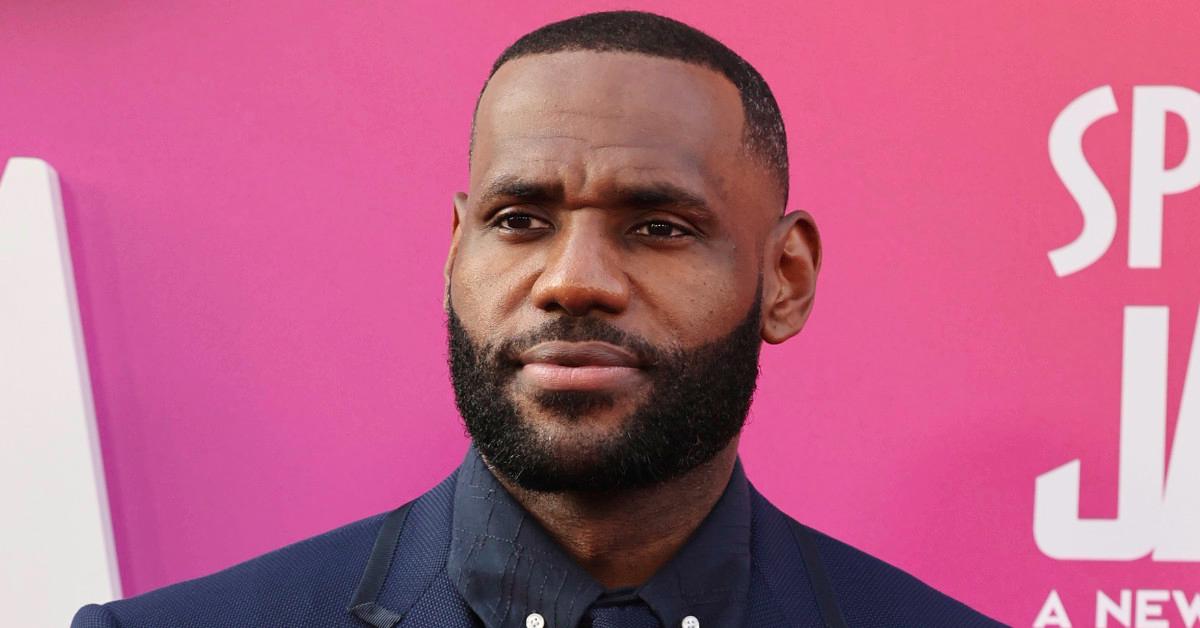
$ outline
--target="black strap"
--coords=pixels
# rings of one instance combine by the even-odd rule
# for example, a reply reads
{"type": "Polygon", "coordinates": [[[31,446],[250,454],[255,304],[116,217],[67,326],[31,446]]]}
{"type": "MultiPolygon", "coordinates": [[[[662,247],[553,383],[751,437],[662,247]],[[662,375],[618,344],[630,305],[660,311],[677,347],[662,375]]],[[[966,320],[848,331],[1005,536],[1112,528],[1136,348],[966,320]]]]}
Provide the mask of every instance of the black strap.
{"type": "Polygon", "coordinates": [[[815,537],[810,529],[792,520],[792,529],[802,555],[812,589],[817,601],[826,628],[849,628],[839,608],[830,582],[819,553],[815,537]]]}
{"type": "Polygon", "coordinates": [[[403,527],[412,501],[387,514],[382,524],[361,579],[348,611],[360,619],[377,628],[391,628],[403,618],[396,613],[378,605],[376,601],[382,589],[391,566],[403,527]]]}

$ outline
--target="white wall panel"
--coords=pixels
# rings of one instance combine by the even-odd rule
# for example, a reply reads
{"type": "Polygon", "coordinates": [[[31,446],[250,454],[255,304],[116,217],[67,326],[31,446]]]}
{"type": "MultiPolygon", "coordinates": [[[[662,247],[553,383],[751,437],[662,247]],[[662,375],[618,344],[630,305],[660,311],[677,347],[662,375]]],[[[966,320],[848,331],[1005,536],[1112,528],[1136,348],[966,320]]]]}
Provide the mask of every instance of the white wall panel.
{"type": "Polygon", "coordinates": [[[30,158],[10,158],[0,183],[0,502],[4,513],[0,521],[0,600],[7,626],[67,626],[75,609],[85,602],[110,600],[120,595],[97,433],[57,174],[45,161],[30,158]]]}

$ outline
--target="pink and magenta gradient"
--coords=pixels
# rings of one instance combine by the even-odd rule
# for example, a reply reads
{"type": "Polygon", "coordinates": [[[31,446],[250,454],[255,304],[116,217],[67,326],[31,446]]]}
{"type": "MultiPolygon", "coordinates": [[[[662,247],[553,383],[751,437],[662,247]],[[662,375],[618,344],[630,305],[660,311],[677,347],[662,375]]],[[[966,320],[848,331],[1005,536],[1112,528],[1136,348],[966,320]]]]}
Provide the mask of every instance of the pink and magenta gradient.
{"type": "MultiPolygon", "coordinates": [[[[0,6],[0,161],[18,154],[46,159],[62,181],[124,588],[129,595],[202,574],[401,503],[432,486],[458,463],[466,443],[454,409],[444,359],[442,266],[450,228],[451,194],[464,188],[470,111],[492,59],[518,35],[548,21],[618,3],[299,2],[263,4],[17,2],[0,6]]],[[[1095,589],[1161,588],[1200,592],[1196,563],[1054,561],[1039,552],[1031,535],[1034,479],[1071,459],[1082,458],[1084,516],[1115,515],[1122,308],[1131,304],[1171,305],[1170,419],[1173,425],[1199,300],[1200,190],[1167,198],[1163,268],[1132,271],[1125,265],[1131,88],[1150,83],[1200,88],[1195,71],[1200,17],[1193,6],[1102,3],[766,3],[716,5],[677,1],[639,5],[690,22],[728,43],[762,71],[780,100],[791,134],[792,206],[815,214],[827,251],[812,321],[800,338],[765,351],[761,384],[741,452],[752,481],[791,515],[882,557],[1006,623],[1030,625],[1051,588],[1060,592],[1078,626],[1091,621],[1095,589]],[[1121,112],[1096,124],[1084,139],[1087,155],[1116,199],[1120,221],[1114,246],[1099,263],[1073,276],[1056,278],[1045,254],[1079,234],[1081,215],[1049,164],[1046,136],[1055,117],[1072,99],[1100,85],[1113,85],[1121,112]]],[[[1169,126],[1168,163],[1183,155],[1185,135],[1169,126]]]]}

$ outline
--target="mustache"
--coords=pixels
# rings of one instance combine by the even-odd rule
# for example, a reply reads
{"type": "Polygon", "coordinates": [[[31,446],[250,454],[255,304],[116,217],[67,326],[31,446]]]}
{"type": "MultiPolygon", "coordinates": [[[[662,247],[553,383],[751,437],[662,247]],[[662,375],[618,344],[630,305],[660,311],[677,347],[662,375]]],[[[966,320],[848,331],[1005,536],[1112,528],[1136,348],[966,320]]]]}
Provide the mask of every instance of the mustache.
{"type": "Polygon", "coordinates": [[[503,341],[487,351],[493,360],[506,366],[517,367],[521,365],[519,357],[523,352],[538,344],[551,341],[578,342],[594,341],[608,343],[622,348],[632,353],[644,368],[652,368],[671,354],[657,347],[643,338],[625,331],[601,319],[589,317],[577,318],[562,317],[548,321],[529,331],[503,341]]]}

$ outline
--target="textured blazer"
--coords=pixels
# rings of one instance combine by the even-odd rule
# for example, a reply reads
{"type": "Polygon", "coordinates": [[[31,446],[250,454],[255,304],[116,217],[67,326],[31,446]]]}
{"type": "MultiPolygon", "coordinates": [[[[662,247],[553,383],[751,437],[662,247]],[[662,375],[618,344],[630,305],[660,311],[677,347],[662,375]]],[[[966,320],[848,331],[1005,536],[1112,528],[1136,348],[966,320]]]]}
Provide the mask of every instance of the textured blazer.
{"type": "MultiPolygon", "coordinates": [[[[77,611],[72,628],[218,627],[322,627],[483,628],[446,575],[445,564],[450,542],[455,474],[432,490],[393,512],[377,515],[253,559],[217,573],[103,605],[88,605],[77,611]]],[[[751,488],[751,546],[752,580],[745,620],[747,628],[841,627],[915,628],[995,626],[1001,625],[938,592],[903,571],[795,522],[751,488]]]]}

